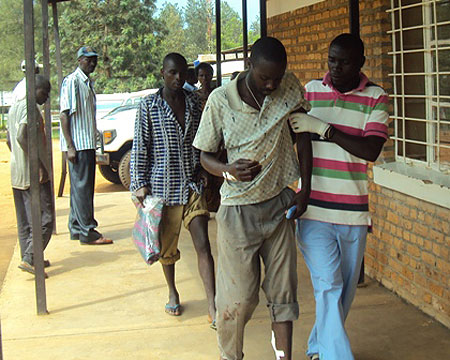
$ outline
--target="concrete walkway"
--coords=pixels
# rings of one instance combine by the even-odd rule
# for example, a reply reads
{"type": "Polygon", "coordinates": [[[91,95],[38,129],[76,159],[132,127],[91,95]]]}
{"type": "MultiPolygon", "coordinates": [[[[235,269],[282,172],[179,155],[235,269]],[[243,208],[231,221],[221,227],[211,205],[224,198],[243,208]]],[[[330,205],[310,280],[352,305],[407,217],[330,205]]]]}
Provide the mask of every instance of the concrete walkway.
{"type": "MultiPolygon", "coordinates": [[[[0,307],[4,360],[62,359],[97,360],[149,359],[154,360],[172,359],[177,360],[218,359],[215,333],[207,324],[207,307],[201,282],[197,270],[195,253],[188,233],[183,230],[180,248],[183,257],[177,266],[177,280],[184,310],[182,317],[170,317],[163,312],[167,294],[164,278],[159,263],[148,267],[141,258],[130,239],[135,212],[127,192],[96,194],[96,217],[104,234],[116,241],[112,246],[82,246],[76,241],[70,241],[66,229],[69,201],[68,197],[57,199],[57,228],[60,233],[52,238],[45,256],[53,264],[48,270],[49,278],[46,282],[49,315],[36,316],[33,276],[17,269],[19,258],[17,247],[8,270],[0,297],[0,307]]],[[[359,289],[347,324],[356,360],[403,360],[448,359],[450,355],[450,331],[375,283],[370,281],[368,287],[359,289]]],[[[260,293],[260,304],[246,330],[245,349],[246,359],[274,359],[270,343],[270,326],[263,293],[260,293]]],[[[308,333],[314,321],[314,304],[309,276],[299,255],[299,300],[301,307],[301,317],[295,324],[294,359],[303,360],[308,333]]],[[[210,235],[215,257],[215,220],[210,222],[210,235]]]]}

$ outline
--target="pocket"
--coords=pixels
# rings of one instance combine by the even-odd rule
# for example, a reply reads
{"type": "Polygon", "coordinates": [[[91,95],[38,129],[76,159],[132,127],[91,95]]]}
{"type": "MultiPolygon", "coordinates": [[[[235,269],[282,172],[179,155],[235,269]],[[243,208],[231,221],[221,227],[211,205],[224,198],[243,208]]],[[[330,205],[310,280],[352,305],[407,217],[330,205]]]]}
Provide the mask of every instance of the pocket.
{"type": "Polygon", "coordinates": [[[288,187],[282,191],[282,199],[283,205],[285,208],[289,205],[293,198],[296,193],[295,191],[288,187]]]}

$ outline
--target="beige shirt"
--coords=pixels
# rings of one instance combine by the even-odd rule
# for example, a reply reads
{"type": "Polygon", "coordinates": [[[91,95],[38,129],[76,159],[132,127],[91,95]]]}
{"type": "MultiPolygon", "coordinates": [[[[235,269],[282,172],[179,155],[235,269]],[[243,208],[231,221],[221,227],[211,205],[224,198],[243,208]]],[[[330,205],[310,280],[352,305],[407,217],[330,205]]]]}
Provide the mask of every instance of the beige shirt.
{"type": "MultiPolygon", "coordinates": [[[[30,187],[30,175],[28,154],[24,152],[17,140],[18,131],[21,124],[27,124],[27,100],[25,98],[13,104],[10,109],[8,115],[8,129],[11,145],[11,186],[16,189],[25,190],[30,187]]],[[[38,151],[40,161],[49,173],[49,164],[47,155],[47,151],[45,135],[43,124],[43,119],[37,106],[36,109],[36,116],[38,117],[39,125],[38,129],[39,133],[39,144],[30,147],[29,151],[38,151]]]]}
{"type": "Polygon", "coordinates": [[[225,181],[221,188],[221,204],[226,205],[240,205],[255,204],[272,198],[280,193],[284,188],[298,179],[299,175],[299,164],[294,150],[287,118],[292,111],[303,107],[306,111],[310,111],[310,105],[304,98],[304,91],[303,87],[292,73],[287,72],[284,77],[278,89],[270,95],[266,96],[261,111],[257,110],[242,101],[237,88],[238,78],[245,76],[245,72],[226,85],[214,90],[209,97],[202,115],[201,122],[194,141],[193,146],[205,152],[216,152],[223,140],[228,157],[228,162],[232,163],[241,158],[259,161],[262,166],[261,172],[250,182],[233,182],[225,181]]]}

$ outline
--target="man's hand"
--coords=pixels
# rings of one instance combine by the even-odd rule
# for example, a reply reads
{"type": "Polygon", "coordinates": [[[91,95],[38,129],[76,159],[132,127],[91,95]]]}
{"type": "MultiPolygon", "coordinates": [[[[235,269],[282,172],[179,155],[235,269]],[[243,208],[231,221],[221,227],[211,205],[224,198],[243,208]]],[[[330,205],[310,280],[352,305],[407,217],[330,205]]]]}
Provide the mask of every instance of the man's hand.
{"type": "Polygon", "coordinates": [[[299,217],[306,211],[310,194],[310,192],[305,190],[301,190],[301,191],[295,194],[292,200],[288,206],[285,210],[287,212],[292,206],[296,206],[296,210],[294,214],[289,218],[291,219],[295,219],[299,217]]]}
{"type": "Polygon", "coordinates": [[[68,147],[67,154],[67,159],[73,163],[75,164],[77,161],[76,151],[75,147],[71,146],[73,147],[68,147]]]}
{"type": "Polygon", "coordinates": [[[208,187],[210,179],[210,175],[207,171],[202,168],[200,171],[198,176],[200,181],[202,182],[205,188],[208,187]]]}
{"type": "Polygon", "coordinates": [[[135,195],[139,202],[143,205],[143,202],[146,196],[150,193],[148,188],[145,186],[144,186],[135,191],[135,195]]]}
{"type": "Polygon", "coordinates": [[[43,184],[49,181],[49,178],[47,170],[41,165],[39,167],[39,180],[40,184],[43,184]]]}
{"type": "Polygon", "coordinates": [[[228,165],[228,173],[235,177],[239,181],[246,181],[244,182],[252,181],[258,173],[260,173],[262,166],[257,161],[245,159],[239,159],[233,163],[228,165]]]}
{"type": "Polygon", "coordinates": [[[295,133],[299,133],[306,132],[319,134],[323,138],[330,125],[317,118],[313,116],[302,113],[292,113],[289,118],[289,122],[292,129],[295,133]]]}

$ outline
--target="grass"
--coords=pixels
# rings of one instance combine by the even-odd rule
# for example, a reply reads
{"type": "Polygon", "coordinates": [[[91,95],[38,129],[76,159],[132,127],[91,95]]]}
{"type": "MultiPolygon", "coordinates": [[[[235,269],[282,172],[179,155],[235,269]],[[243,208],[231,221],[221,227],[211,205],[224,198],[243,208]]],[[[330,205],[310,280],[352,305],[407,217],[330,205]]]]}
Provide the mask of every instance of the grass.
{"type": "MultiPolygon", "coordinates": [[[[60,135],[60,133],[59,128],[52,128],[52,139],[59,139],[60,135]]],[[[0,139],[6,139],[6,129],[0,129],[0,139]]]]}

